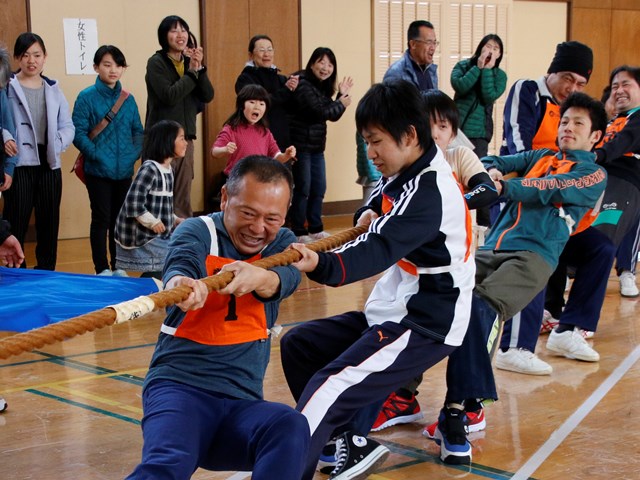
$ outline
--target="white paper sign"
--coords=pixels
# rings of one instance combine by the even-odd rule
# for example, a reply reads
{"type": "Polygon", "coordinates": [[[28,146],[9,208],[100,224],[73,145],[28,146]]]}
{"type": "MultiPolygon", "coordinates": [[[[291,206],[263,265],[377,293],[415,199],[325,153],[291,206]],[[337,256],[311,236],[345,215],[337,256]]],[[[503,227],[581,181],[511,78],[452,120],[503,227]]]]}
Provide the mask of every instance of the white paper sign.
{"type": "Polygon", "coordinates": [[[94,75],[93,62],[93,57],[98,47],[97,23],[96,19],[63,18],[66,64],[66,73],[69,75],[94,75]]]}

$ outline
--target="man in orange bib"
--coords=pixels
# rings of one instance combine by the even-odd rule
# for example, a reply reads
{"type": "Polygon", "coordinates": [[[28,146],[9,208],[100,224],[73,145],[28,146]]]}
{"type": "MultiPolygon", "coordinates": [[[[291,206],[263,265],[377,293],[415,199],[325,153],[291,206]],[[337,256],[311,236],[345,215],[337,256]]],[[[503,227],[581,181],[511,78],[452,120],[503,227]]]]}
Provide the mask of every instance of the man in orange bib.
{"type": "Polygon", "coordinates": [[[277,267],[267,270],[250,265],[251,261],[283,251],[296,239],[292,232],[282,228],[291,199],[292,179],[289,170],[277,161],[263,156],[249,156],[237,162],[221,192],[221,212],[185,220],[173,233],[163,274],[166,289],[186,284],[194,290],[186,300],[168,310],[143,388],[143,444],[142,460],[128,479],[190,478],[198,467],[210,470],[253,470],[252,479],[297,480],[301,478],[310,439],[309,428],[305,417],[288,406],[263,400],[263,381],[270,354],[270,334],[276,320],[280,302],[294,292],[300,281],[300,272],[293,266],[277,267]],[[215,274],[220,270],[234,272],[234,280],[222,290],[207,295],[206,285],[198,279],[215,274]]]}

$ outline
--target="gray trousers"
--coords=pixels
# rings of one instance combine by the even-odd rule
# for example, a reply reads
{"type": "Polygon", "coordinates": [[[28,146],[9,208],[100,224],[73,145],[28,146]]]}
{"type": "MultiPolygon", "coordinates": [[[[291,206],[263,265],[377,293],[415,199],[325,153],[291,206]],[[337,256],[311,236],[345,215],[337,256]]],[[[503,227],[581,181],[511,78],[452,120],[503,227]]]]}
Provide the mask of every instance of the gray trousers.
{"type": "Polygon", "coordinates": [[[475,255],[476,271],[476,284],[475,291],[499,312],[503,321],[511,317],[523,309],[545,286],[553,271],[551,266],[538,254],[526,251],[496,252],[489,250],[478,250],[475,255]]]}

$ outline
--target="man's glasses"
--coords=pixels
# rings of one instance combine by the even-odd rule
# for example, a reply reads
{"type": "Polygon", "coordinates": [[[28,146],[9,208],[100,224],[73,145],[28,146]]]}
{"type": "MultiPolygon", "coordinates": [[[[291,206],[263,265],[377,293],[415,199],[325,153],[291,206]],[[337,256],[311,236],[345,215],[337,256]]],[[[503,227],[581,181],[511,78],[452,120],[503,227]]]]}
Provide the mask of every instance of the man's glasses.
{"type": "Polygon", "coordinates": [[[426,44],[429,47],[438,47],[440,43],[439,41],[435,40],[430,40],[416,39],[412,39],[417,42],[426,44]]]}

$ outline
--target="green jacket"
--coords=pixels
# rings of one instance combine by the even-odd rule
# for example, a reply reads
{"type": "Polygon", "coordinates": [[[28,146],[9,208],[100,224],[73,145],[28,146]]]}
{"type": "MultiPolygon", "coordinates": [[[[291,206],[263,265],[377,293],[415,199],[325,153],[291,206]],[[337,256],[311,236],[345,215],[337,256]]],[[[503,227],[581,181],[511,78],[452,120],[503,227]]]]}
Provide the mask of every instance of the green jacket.
{"type": "Polygon", "coordinates": [[[196,74],[188,71],[189,65],[189,58],[185,57],[185,73],[181,78],[168,56],[160,50],[155,53],[148,61],[145,79],[148,93],[145,127],[147,129],[161,120],[175,120],[184,127],[186,136],[191,139],[195,138],[196,132],[196,116],[205,103],[212,101],[214,96],[214,89],[206,73],[206,67],[196,74]]]}
{"type": "Polygon", "coordinates": [[[460,129],[470,138],[485,138],[489,141],[491,135],[487,135],[485,106],[490,106],[505,92],[507,79],[506,73],[501,68],[482,69],[470,64],[470,59],[460,61],[456,64],[451,74],[451,83],[456,93],[454,99],[459,111],[460,119],[460,129]]]}
{"type": "Polygon", "coordinates": [[[513,155],[484,157],[482,161],[487,171],[495,168],[504,174],[514,172],[518,176],[504,181],[501,195],[507,202],[485,239],[485,243],[479,250],[508,251],[530,251],[540,255],[555,269],[560,255],[570,235],[574,234],[579,223],[588,211],[597,205],[605,189],[607,176],[603,168],[595,164],[595,154],[587,151],[569,150],[563,153],[545,149],[527,151],[513,155]]]}

